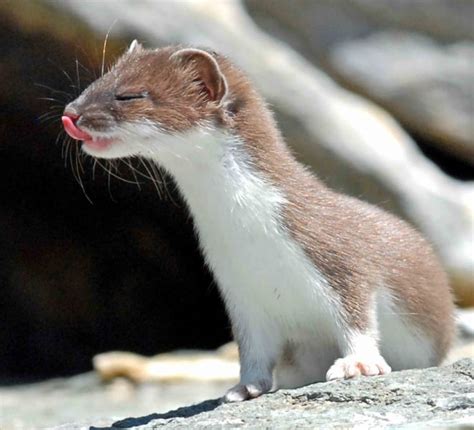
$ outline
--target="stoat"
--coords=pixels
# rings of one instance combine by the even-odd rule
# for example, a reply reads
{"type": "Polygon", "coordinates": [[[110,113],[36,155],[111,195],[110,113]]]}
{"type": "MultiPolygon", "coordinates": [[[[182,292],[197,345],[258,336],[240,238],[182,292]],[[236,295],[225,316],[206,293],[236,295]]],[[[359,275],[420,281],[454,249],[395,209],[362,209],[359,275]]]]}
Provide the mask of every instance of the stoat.
{"type": "Polygon", "coordinates": [[[65,130],[72,138],[83,141],[82,149],[92,157],[112,159],[131,157],[143,157],[166,169],[174,178],[190,210],[203,254],[224,299],[240,354],[240,382],[225,394],[225,401],[242,401],[281,387],[296,387],[317,381],[386,374],[394,370],[437,365],[443,359],[453,338],[453,302],[446,274],[428,242],[406,222],[372,205],[329,189],[294,157],[286,145],[270,111],[245,74],[225,57],[214,52],[199,49],[172,47],[150,50],[133,41],[129,49],[107,73],[94,82],[75,100],[66,106],[62,119],[65,130]]]}

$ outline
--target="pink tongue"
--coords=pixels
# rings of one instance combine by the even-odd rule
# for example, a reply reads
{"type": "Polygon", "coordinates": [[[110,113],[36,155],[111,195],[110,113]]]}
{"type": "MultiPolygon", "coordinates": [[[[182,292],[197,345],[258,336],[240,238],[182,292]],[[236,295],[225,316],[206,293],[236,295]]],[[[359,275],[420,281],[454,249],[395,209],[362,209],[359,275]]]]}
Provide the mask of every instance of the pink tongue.
{"type": "Polygon", "coordinates": [[[62,116],[62,121],[64,128],[68,135],[74,139],[79,140],[92,140],[92,136],[76,127],[76,126],[73,121],[69,116],[62,116]]]}

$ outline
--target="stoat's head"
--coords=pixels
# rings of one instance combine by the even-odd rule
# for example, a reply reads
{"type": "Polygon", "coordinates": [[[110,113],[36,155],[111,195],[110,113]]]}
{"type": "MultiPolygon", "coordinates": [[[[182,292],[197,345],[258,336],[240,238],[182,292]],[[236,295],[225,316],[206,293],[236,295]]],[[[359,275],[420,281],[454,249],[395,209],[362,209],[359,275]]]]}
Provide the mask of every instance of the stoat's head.
{"type": "Polygon", "coordinates": [[[75,100],[66,106],[62,119],[65,130],[72,138],[83,141],[83,150],[93,156],[103,158],[118,158],[139,155],[146,155],[148,142],[156,141],[159,136],[181,135],[200,127],[213,127],[223,120],[228,90],[226,80],[218,64],[217,55],[198,49],[165,48],[154,50],[146,50],[134,40],[127,52],[120,58],[110,71],[94,82],[75,100]]]}

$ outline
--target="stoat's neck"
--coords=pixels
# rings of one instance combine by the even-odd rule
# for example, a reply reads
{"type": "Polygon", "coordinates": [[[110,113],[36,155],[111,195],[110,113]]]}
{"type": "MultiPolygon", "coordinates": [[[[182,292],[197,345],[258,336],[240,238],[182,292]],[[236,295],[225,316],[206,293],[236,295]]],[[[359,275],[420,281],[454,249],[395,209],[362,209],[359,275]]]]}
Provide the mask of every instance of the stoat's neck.
{"type": "Polygon", "coordinates": [[[248,184],[243,183],[243,178],[256,177],[262,177],[248,149],[248,145],[240,137],[224,131],[210,130],[199,130],[179,137],[168,139],[158,152],[155,161],[162,165],[173,175],[179,186],[185,194],[194,190],[198,189],[202,197],[206,198],[208,193],[207,188],[212,185],[213,189],[220,187],[226,188],[226,191],[230,192],[229,186],[239,184],[240,188],[235,189],[234,192],[241,193],[247,188],[248,184]]]}
{"type": "Polygon", "coordinates": [[[188,205],[197,227],[202,236],[211,230],[219,230],[224,234],[230,223],[246,229],[276,228],[280,220],[281,207],[285,202],[285,195],[257,169],[245,142],[239,137],[225,132],[200,130],[182,137],[173,139],[160,146],[160,150],[156,157],[156,161],[164,166],[173,176],[188,205]]]}

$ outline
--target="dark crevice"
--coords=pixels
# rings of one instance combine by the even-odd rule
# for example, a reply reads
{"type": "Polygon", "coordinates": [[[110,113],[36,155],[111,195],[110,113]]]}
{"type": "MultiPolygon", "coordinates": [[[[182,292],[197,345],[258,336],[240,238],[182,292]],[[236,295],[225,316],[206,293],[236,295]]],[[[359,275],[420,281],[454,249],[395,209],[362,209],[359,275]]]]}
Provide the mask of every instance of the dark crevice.
{"type": "Polygon", "coordinates": [[[447,174],[458,180],[469,181],[474,180],[474,166],[463,160],[439,148],[437,144],[422,136],[416,133],[410,133],[422,152],[427,157],[437,165],[447,174]]]}

